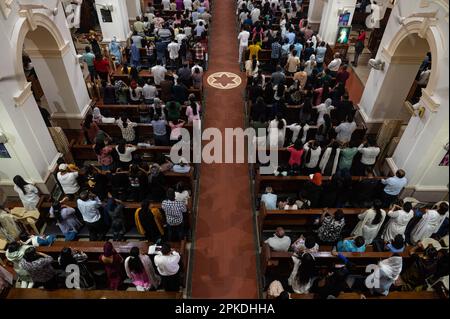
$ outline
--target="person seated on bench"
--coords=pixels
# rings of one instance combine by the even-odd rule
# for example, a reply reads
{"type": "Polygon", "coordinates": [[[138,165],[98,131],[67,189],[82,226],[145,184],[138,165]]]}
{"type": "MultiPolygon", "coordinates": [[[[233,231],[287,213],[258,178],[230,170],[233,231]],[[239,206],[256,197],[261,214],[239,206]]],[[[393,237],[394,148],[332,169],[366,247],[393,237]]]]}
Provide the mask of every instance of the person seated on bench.
{"type": "Polygon", "coordinates": [[[181,258],[179,253],[171,248],[169,244],[163,242],[161,249],[154,258],[154,262],[161,277],[164,290],[169,292],[171,291],[178,292],[180,288],[180,260],[181,258]]]}
{"type": "Polygon", "coordinates": [[[125,269],[127,276],[131,279],[133,283],[136,287],[137,291],[143,291],[156,290],[159,286],[161,282],[161,277],[158,275],[156,273],[151,260],[148,255],[140,254],[139,248],[133,246],[130,251],[130,256],[125,259],[125,269]]]}
{"type": "Polygon", "coordinates": [[[185,158],[180,158],[179,162],[173,165],[172,170],[173,172],[178,173],[189,173],[189,172],[191,168],[189,164],[185,158]]]}
{"type": "Polygon", "coordinates": [[[309,253],[305,252],[299,256],[293,255],[292,259],[294,263],[294,267],[288,281],[289,286],[291,286],[294,292],[300,294],[304,294],[308,293],[314,282],[317,274],[316,269],[316,265],[314,256],[309,253]]]}
{"type": "Polygon", "coordinates": [[[442,277],[449,275],[449,259],[448,250],[442,248],[442,247],[438,242],[431,239],[425,239],[414,252],[411,257],[412,261],[406,269],[402,273],[395,284],[400,287],[402,291],[424,291],[428,289],[430,285],[438,281],[442,277]]]}
{"type": "Polygon", "coordinates": [[[86,263],[88,258],[86,254],[81,251],[72,250],[71,248],[66,247],[61,250],[60,256],[58,258],[58,263],[60,268],[64,273],[65,277],[73,273],[70,267],[77,266],[79,273],[79,286],[68,287],[66,288],[85,289],[90,290],[95,289],[96,285],[94,277],[90,270],[88,268],[86,263]]]}
{"type": "Polygon", "coordinates": [[[99,256],[99,262],[104,265],[106,273],[107,279],[107,285],[108,289],[113,290],[117,290],[121,287],[123,280],[122,273],[122,269],[123,259],[121,255],[117,253],[113,246],[111,242],[105,242],[103,249],[103,254],[99,256]]]}
{"type": "Polygon", "coordinates": [[[34,282],[34,287],[44,286],[45,289],[53,289],[57,288],[57,275],[56,270],[51,266],[54,261],[52,257],[43,253],[39,252],[38,253],[34,247],[29,247],[25,252],[23,257],[19,264],[20,268],[28,272],[31,277],[32,282],[34,282]]]}
{"type": "Polygon", "coordinates": [[[268,210],[276,210],[277,208],[277,195],[275,194],[273,194],[273,190],[272,187],[268,186],[267,188],[266,186],[265,192],[266,193],[261,196],[261,203],[262,201],[265,205],[265,208],[268,210]]]}
{"type": "Polygon", "coordinates": [[[281,227],[277,227],[275,234],[271,237],[265,241],[273,251],[283,252],[284,251],[288,251],[291,245],[291,239],[290,237],[285,235],[285,230],[281,227]]]}
{"type": "Polygon", "coordinates": [[[334,214],[329,212],[328,209],[324,209],[324,211],[319,221],[320,226],[318,230],[318,236],[321,241],[325,243],[332,244],[336,243],[340,239],[342,231],[345,225],[345,220],[343,211],[339,208],[334,214]]]}
{"type": "Polygon", "coordinates": [[[350,237],[338,242],[336,246],[337,251],[340,252],[365,252],[366,248],[365,240],[363,236],[359,236],[355,237],[350,237]]]}
{"type": "Polygon", "coordinates": [[[304,253],[315,253],[319,251],[319,246],[314,236],[307,236],[306,239],[303,235],[299,235],[301,236],[291,245],[292,250],[298,255],[302,255],[304,253]]]}
{"type": "Polygon", "coordinates": [[[278,208],[281,210],[297,210],[299,209],[296,203],[296,202],[295,198],[291,197],[288,197],[286,201],[280,201],[278,205],[278,208]]]}

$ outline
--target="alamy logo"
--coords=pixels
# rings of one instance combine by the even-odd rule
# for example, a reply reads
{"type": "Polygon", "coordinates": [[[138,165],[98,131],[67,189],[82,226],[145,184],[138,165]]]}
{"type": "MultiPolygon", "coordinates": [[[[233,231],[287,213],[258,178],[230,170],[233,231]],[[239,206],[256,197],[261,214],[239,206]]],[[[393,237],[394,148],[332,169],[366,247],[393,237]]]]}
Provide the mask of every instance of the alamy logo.
{"type": "Polygon", "coordinates": [[[66,276],[65,285],[66,283],[66,288],[71,289],[80,289],[80,270],[78,265],[74,264],[71,264],[66,267],[65,271],[67,275],[66,276]]]}
{"type": "Polygon", "coordinates": [[[378,266],[374,264],[370,264],[369,266],[368,264],[365,270],[366,272],[371,274],[365,279],[365,284],[367,288],[372,289],[376,289],[380,288],[380,270],[378,266]]]}

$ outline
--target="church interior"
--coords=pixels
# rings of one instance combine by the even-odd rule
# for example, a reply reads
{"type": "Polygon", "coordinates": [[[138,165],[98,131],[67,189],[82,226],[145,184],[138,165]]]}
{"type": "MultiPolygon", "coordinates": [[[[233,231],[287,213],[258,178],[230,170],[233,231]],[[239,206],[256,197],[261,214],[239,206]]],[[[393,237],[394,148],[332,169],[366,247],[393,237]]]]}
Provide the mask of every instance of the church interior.
{"type": "Polygon", "coordinates": [[[261,299],[274,300],[347,299],[449,299],[449,2],[441,0],[0,0],[0,42],[3,48],[0,63],[0,299],[261,299]]]}

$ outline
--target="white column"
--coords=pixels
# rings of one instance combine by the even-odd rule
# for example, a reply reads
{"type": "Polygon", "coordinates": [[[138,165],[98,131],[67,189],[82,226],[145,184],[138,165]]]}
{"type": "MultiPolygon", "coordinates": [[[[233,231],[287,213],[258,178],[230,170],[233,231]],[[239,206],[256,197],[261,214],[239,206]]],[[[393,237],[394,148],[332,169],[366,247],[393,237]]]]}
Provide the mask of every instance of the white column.
{"type": "Polygon", "coordinates": [[[321,23],[322,13],[324,9],[324,0],[310,0],[310,2],[308,10],[308,22],[312,24],[317,24],[321,23]]]}
{"type": "Polygon", "coordinates": [[[0,131],[6,136],[8,140],[5,146],[11,158],[0,158],[0,184],[5,186],[10,185],[12,180],[15,175],[21,175],[26,179],[30,180],[35,183],[41,184],[45,183],[49,175],[49,170],[54,169],[57,159],[59,155],[43,120],[33,96],[32,97],[30,84],[23,92],[19,102],[12,100],[0,100],[0,131]]]}
{"type": "Polygon", "coordinates": [[[48,51],[44,53],[37,51],[28,51],[36,72],[48,103],[53,119],[57,122],[59,126],[66,127],[79,128],[79,123],[86,113],[89,107],[91,99],[90,99],[78,60],[74,53],[69,50],[71,49],[67,49],[62,52],[58,51],[48,51]],[[69,123],[75,120],[74,123],[69,123]]]}
{"type": "Polygon", "coordinates": [[[103,41],[110,42],[115,35],[119,41],[124,42],[128,39],[131,34],[131,28],[130,30],[128,11],[126,3],[133,0],[95,0],[97,13],[103,37],[103,41]],[[111,6],[112,9],[111,14],[112,18],[112,22],[104,22],[101,13],[102,5],[107,6],[111,6]]]}
{"type": "Polygon", "coordinates": [[[338,29],[339,17],[339,13],[346,11],[350,12],[349,26],[351,24],[356,6],[356,0],[324,0],[324,6],[322,12],[322,17],[320,26],[319,33],[323,40],[324,41],[331,45],[334,45],[337,37],[338,29]]]}
{"type": "Polygon", "coordinates": [[[141,5],[141,1],[139,0],[128,0],[126,1],[127,7],[129,20],[135,20],[137,16],[141,16],[142,14],[141,5]]]}

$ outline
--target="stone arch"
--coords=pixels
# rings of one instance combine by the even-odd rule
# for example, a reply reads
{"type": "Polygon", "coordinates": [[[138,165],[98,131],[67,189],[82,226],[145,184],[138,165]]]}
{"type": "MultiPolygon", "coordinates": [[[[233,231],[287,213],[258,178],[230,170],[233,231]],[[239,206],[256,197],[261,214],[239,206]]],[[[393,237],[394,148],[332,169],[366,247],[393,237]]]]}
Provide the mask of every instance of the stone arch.
{"type": "MultiPolygon", "coordinates": [[[[445,43],[445,36],[438,26],[430,24],[430,20],[426,18],[414,18],[405,23],[401,29],[397,32],[387,47],[384,47],[381,54],[388,59],[392,59],[397,53],[397,51],[405,41],[408,41],[408,37],[412,35],[416,35],[427,42],[433,59],[436,63],[432,63],[432,67],[430,79],[427,87],[424,91],[428,97],[432,98],[436,90],[441,73],[439,65],[438,65],[442,55],[447,49],[445,43]]],[[[434,108],[438,106],[438,102],[434,101],[434,108]]]]}
{"type": "Polygon", "coordinates": [[[47,50],[57,52],[61,55],[65,53],[69,48],[69,47],[55,23],[46,15],[41,13],[21,12],[21,16],[16,23],[11,36],[11,42],[16,44],[15,60],[13,62],[19,86],[22,90],[26,88],[27,84],[26,78],[23,72],[22,54],[23,46],[30,32],[34,32],[41,33],[40,36],[47,35],[51,37],[36,47],[39,49],[43,46],[42,50],[47,50]]]}

